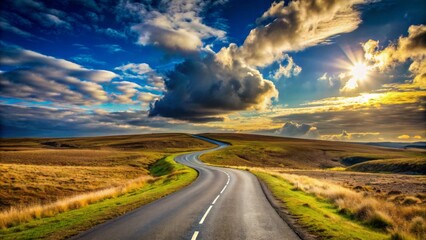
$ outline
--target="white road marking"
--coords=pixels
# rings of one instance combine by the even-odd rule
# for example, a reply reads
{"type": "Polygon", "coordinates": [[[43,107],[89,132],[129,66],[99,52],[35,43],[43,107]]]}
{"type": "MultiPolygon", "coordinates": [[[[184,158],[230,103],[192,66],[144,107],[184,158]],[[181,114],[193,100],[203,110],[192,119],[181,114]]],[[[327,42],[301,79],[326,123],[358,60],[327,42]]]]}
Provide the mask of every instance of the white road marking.
{"type": "Polygon", "coordinates": [[[214,205],[216,201],[217,201],[220,196],[220,193],[214,200],[212,203],[212,205],[214,205]]]}
{"type": "Polygon", "coordinates": [[[204,221],[210,211],[213,206],[211,204],[210,206],[204,215],[199,223],[199,224],[203,224],[204,221]]]}
{"type": "Polygon", "coordinates": [[[197,237],[199,233],[199,231],[195,231],[191,239],[192,240],[196,240],[197,237]]]}
{"type": "Polygon", "coordinates": [[[225,185],[223,189],[221,190],[220,194],[222,194],[227,187],[229,185],[225,185]]]}

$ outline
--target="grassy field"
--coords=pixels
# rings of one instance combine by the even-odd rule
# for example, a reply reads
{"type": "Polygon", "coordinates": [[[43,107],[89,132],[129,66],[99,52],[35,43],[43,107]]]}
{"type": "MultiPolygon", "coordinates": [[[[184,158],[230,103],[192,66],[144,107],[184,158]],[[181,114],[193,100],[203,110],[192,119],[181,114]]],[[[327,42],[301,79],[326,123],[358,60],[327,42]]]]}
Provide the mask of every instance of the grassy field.
{"type": "Polygon", "coordinates": [[[297,169],[325,169],[339,167],[349,167],[352,165],[379,159],[384,160],[397,159],[410,161],[411,165],[403,170],[409,172],[414,172],[426,165],[426,151],[417,151],[397,149],[383,148],[351,143],[310,140],[243,134],[204,134],[204,136],[226,142],[231,143],[232,146],[213,153],[204,155],[201,157],[203,161],[217,165],[260,167],[275,167],[297,169]]]}
{"type": "Polygon", "coordinates": [[[82,208],[78,208],[50,216],[41,217],[37,217],[29,221],[25,221],[20,224],[16,224],[7,228],[0,229],[0,239],[65,239],[87,229],[105,221],[123,214],[131,210],[160,198],[173,192],[189,184],[195,179],[197,175],[196,171],[185,166],[174,162],[174,154],[158,161],[150,166],[150,172],[155,178],[148,181],[139,188],[135,188],[121,194],[115,195],[86,206],[82,208]]]}
{"type": "Polygon", "coordinates": [[[0,139],[0,211],[15,207],[20,208],[35,204],[46,204],[56,200],[80,194],[117,186],[132,179],[143,176],[149,176],[149,166],[159,159],[176,152],[193,151],[213,147],[213,145],[184,134],[149,134],[145,135],[115,136],[102,137],[49,139],[0,139]]]}
{"type": "Polygon", "coordinates": [[[375,147],[349,143],[294,139],[265,136],[238,134],[203,134],[207,137],[230,143],[230,147],[206,154],[201,157],[204,162],[211,164],[250,170],[266,183],[276,197],[282,201],[286,208],[299,224],[321,239],[423,239],[426,235],[426,175],[408,175],[411,174],[424,174],[422,169],[426,162],[426,155],[424,151],[416,151],[375,147]],[[393,174],[385,174],[380,172],[385,172],[393,174]]]}

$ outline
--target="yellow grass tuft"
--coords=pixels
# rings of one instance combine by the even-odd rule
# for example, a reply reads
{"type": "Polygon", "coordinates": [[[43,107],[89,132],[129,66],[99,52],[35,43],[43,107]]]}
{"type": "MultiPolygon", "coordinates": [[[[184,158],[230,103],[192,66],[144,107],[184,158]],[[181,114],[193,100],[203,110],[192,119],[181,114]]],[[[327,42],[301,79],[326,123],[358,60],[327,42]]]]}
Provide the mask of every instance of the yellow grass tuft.
{"type": "Polygon", "coordinates": [[[10,209],[0,212],[0,228],[5,229],[34,219],[53,216],[59,213],[74,209],[80,208],[107,198],[116,197],[141,187],[149,180],[154,179],[150,176],[141,176],[141,177],[131,180],[119,186],[91,192],[74,196],[75,197],[65,198],[52,203],[43,205],[39,204],[25,207],[11,207],[10,209]]]}

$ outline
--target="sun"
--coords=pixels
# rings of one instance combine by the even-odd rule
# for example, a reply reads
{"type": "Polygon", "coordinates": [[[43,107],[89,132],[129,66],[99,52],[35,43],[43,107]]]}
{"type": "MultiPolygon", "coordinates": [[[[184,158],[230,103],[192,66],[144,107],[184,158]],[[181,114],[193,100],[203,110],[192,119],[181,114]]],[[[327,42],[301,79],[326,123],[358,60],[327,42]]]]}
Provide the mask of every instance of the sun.
{"type": "Polygon", "coordinates": [[[359,80],[364,80],[367,78],[369,70],[368,66],[364,63],[355,63],[352,67],[350,71],[351,74],[354,79],[359,80]]]}

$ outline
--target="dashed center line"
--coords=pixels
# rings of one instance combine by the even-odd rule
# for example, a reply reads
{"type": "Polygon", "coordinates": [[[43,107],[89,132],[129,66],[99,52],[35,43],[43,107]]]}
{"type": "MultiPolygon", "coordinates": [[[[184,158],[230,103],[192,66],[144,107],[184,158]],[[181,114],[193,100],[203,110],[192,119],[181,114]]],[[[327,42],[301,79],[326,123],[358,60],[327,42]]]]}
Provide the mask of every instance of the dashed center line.
{"type": "Polygon", "coordinates": [[[206,211],[204,215],[199,223],[199,224],[203,224],[204,221],[210,211],[213,206],[214,205],[210,205],[210,206],[207,211],[206,211]]]}
{"type": "Polygon", "coordinates": [[[221,190],[220,194],[222,194],[227,187],[227,186],[226,184],[222,190],[221,190]]]}
{"type": "Polygon", "coordinates": [[[212,205],[214,205],[216,201],[217,201],[220,196],[220,193],[214,200],[212,203],[212,205]]]}
{"type": "Polygon", "coordinates": [[[192,240],[196,240],[197,237],[199,233],[199,231],[195,231],[191,239],[192,240]]]}
{"type": "MultiPolygon", "coordinates": [[[[203,216],[199,223],[200,225],[203,224],[207,216],[211,210],[213,206],[220,197],[221,195],[225,190],[229,184],[230,182],[230,175],[224,171],[218,170],[226,174],[228,179],[225,185],[221,191],[213,201],[203,216]]],[[[192,240],[196,240],[199,234],[199,231],[194,231],[194,233],[191,239],[192,240]]]]}

